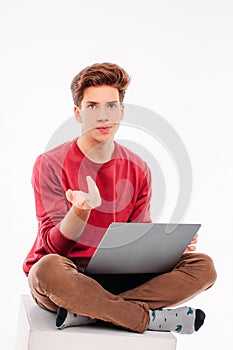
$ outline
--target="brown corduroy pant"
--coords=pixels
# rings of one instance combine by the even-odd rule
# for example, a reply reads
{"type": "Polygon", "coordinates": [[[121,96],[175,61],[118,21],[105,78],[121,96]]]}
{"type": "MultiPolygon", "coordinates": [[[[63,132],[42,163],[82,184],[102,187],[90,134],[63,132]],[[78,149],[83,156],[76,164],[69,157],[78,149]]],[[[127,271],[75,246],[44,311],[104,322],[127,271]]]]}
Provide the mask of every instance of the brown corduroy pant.
{"type": "Polygon", "coordinates": [[[165,307],[172,307],[185,302],[201,292],[212,286],[216,279],[216,273],[212,259],[207,255],[200,253],[187,253],[182,256],[173,270],[167,273],[159,275],[128,275],[112,276],[106,275],[91,277],[79,272],[77,266],[70,260],[62,256],[55,254],[48,254],[35,263],[31,269],[28,276],[29,284],[32,296],[37,304],[44,309],[56,312],[58,306],[62,307],[74,313],[91,317],[137,332],[142,333],[147,329],[149,321],[149,309],[155,309],[165,307]]]}

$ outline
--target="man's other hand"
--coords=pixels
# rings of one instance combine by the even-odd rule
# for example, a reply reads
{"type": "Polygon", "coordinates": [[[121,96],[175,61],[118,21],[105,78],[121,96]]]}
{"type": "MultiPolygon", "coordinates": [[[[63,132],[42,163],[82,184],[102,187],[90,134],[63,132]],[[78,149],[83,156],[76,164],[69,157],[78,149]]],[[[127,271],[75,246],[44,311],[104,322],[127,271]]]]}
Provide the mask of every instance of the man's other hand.
{"type": "Polygon", "coordinates": [[[183,254],[191,252],[196,250],[196,246],[198,237],[198,234],[196,234],[193,238],[192,240],[186,249],[183,254]]]}

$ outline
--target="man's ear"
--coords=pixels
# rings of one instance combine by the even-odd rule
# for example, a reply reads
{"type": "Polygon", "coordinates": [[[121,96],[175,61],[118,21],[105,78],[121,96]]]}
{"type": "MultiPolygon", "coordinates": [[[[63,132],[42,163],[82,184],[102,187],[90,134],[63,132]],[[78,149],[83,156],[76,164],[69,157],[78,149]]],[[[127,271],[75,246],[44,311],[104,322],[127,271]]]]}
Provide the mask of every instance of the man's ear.
{"type": "Polygon", "coordinates": [[[121,116],[120,119],[122,120],[124,117],[124,105],[122,102],[120,109],[121,116]]]}
{"type": "Polygon", "coordinates": [[[82,119],[80,113],[80,108],[75,105],[74,106],[74,115],[76,119],[79,123],[82,123],[82,119]]]}

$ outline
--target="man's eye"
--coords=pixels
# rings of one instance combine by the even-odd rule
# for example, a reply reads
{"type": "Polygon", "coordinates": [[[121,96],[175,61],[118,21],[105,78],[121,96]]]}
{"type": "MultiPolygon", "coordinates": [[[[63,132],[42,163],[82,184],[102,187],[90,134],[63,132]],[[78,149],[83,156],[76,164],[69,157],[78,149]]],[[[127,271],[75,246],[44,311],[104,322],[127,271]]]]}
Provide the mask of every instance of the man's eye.
{"type": "Polygon", "coordinates": [[[108,107],[111,109],[117,108],[117,103],[109,103],[108,107]]]}
{"type": "Polygon", "coordinates": [[[95,109],[96,107],[97,106],[93,104],[89,104],[91,105],[88,105],[88,109],[95,109]]]}

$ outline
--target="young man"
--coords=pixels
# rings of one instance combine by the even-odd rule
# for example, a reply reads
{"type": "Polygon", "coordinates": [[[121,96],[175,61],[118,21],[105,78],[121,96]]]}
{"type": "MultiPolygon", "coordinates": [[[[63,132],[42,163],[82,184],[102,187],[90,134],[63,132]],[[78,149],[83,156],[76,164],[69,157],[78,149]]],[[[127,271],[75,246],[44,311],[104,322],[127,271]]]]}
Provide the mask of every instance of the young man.
{"type": "Polygon", "coordinates": [[[189,334],[200,329],[206,316],[202,310],[185,307],[166,309],[183,303],[211,286],[217,277],[211,258],[204,254],[188,252],[195,249],[196,237],[192,242],[175,267],[171,272],[159,275],[120,276],[99,276],[98,280],[85,275],[84,269],[109,225],[113,222],[150,222],[151,177],[147,164],[132,152],[114,141],[114,136],[123,117],[124,112],[123,99],[130,80],[128,74],[116,64],[104,63],[86,67],[72,81],[71,88],[73,96],[75,117],[82,125],[81,135],[76,139],[61,145],[39,156],[34,164],[32,180],[35,196],[36,211],[38,222],[38,232],[34,243],[24,262],[24,271],[28,278],[31,293],[35,301],[40,307],[57,313],[56,328],[93,323],[98,319],[142,334],[146,330],[166,330],[189,334]]]}

